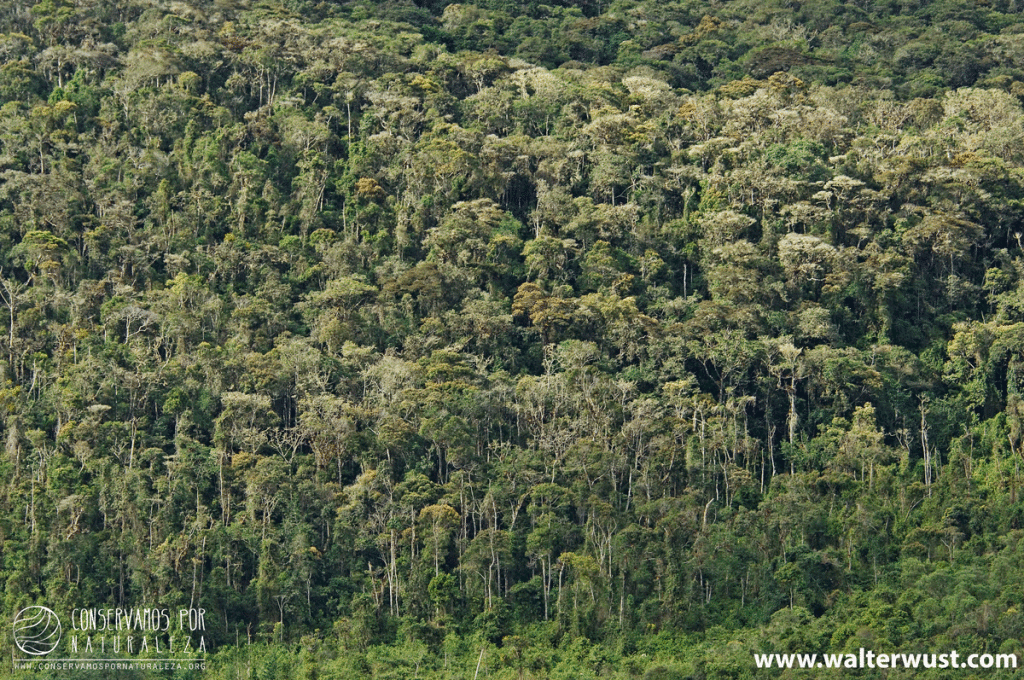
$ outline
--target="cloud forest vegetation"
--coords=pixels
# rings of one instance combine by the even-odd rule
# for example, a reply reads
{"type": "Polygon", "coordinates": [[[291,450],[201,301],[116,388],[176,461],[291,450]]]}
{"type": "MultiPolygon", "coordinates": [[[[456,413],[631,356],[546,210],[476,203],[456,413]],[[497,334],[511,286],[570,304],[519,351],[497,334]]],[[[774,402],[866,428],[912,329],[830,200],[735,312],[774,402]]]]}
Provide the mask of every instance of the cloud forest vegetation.
{"type": "MultiPolygon", "coordinates": [[[[395,2],[288,0],[11,0],[0,5],[0,611],[5,622],[26,606],[206,608],[209,669],[179,678],[419,678],[716,680],[807,676],[755,669],[753,653],[891,651],[1017,653],[1024,663],[1024,31],[1019,1],[657,0],[395,2]]],[[[941,677],[900,669],[862,672],[862,678],[941,677]]],[[[172,677],[158,672],[96,672],[75,677],[172,677]]]]}

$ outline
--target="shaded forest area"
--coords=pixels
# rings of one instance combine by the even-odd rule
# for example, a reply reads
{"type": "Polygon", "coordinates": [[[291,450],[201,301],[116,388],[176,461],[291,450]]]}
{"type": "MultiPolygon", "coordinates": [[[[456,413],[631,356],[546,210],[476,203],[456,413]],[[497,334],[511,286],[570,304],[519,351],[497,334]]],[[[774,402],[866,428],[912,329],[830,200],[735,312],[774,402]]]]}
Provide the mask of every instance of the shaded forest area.
{"type": "MultiPolygon", "coordinates": [[[[618,0],[547,4],[481,0],[476,4],[304,1],[16,0],[0,6],[0,475],[0,584],[6,621],[23,607],[203,606],[209,613],[210,678],[791,678],[753,668],[753,652],[923,651],[1018,652],[1024,635],[1024,243],[1024,27],[1016,0],[907,2],[618,0]]],[[[918,677],[901,670],[866,677],[918,677]]]]}

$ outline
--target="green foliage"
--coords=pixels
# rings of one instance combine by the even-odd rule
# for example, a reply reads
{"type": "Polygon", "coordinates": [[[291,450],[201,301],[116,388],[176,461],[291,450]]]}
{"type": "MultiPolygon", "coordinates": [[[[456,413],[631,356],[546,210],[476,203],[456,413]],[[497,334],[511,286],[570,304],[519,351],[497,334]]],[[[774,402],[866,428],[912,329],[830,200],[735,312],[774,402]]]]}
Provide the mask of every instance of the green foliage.
{"type": "Polygon", "coordinates": [[[46,0],[0,14],[0,525],[3,617],[37,602],[56,607],[202,606],[208,610],[208,677],[761,678],[751,654],[895,648],[1020,651],[1024,432],[1024,45],[1013,3],[770,3],[728,2],[382,3],[107,3],[46,0]]]}

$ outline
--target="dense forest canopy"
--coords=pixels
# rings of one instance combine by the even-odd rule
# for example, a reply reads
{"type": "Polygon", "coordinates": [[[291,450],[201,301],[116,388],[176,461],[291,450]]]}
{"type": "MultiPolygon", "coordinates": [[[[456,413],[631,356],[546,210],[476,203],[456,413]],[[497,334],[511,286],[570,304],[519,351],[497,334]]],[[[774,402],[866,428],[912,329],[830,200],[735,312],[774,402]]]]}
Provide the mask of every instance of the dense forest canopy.
{"type": "MultiPolygon", "coordinates": [[[[209,678],[790,678],[754,668],[753,652],[896,650],[1022,653],[1024,541],[1024,29],[1017,0],[915,2],[598,0],[577,3],[81,0],[9,1],[0,8],[0,558],[4,620],[25,607],[203,606],[209,613],[209,678]]],[[[916,678],[914,671],[860,677],[916,678]]]]}

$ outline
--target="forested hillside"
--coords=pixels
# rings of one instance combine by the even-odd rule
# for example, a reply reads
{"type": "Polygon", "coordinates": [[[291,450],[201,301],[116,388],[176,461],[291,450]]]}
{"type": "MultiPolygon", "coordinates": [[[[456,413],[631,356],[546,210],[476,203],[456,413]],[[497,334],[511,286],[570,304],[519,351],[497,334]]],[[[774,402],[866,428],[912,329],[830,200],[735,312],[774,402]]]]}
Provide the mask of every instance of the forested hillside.
{"type": "MultiPolygon", "coordinates": [[[[1017,0],[840,3],[834,0],[590,0],[578,3],[123,0],[12,0],[0,6],[0,584],[4,622],[26,606],[206,608],[209,678],[770,678],[808,676],[755,670],[753,652],[922,651],[1017,652],[1024,663],[1024,26],[1017,0]]],[[[892,670],[857,677],[1020,677],[892,670]]],[[[130,672],[75,677],[170,677],[130,672]]]]}

